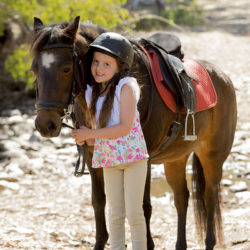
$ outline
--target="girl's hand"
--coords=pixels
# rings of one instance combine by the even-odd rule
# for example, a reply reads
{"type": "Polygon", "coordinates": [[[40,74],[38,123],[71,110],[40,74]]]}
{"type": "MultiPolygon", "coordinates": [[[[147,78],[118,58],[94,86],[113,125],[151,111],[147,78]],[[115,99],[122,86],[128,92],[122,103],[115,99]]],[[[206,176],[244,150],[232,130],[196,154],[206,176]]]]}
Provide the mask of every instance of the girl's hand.
{"type": "Polygon", "coordinates": [[[90,146],[94,146],[95,140],[94,138],[90,138],[92,139],[87,139],[86,141],[89,147],[90,146]]]}
{"type": "Polygon", "coordinates": [[[75,141],[78,145],[82,146],[86,140],[90,139],[89,135],[90,133],[90,129],[84,126],[81,126],[80,129],[76,129],[72,130],[72,136],[75,141]]]}

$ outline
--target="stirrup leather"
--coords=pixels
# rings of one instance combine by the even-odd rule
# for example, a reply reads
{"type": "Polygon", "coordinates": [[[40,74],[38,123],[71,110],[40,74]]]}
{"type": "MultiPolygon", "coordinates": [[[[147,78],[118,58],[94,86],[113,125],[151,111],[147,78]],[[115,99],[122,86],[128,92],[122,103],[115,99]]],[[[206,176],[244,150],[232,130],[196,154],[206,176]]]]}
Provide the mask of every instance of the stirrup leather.
{"type": "Polygon", "coordinates": [[[195,133],[195,125],[194,112],[190,112],[190,110],[187,110],[187,114],[185,120],[185,127],[183,139],[186,141],[192,141],[197,140],[197,135],[195,133]],[[191,115],[192,119],[192,134],[190,135],[187,134],[187,130],[188,122],[189,115],[191,115]]]}

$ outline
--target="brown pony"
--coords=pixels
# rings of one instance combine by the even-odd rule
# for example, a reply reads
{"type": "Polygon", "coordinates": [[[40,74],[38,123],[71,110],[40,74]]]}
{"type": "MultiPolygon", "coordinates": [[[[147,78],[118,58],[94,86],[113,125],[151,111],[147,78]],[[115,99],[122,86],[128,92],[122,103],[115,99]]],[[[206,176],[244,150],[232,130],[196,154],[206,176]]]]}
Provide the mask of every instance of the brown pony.
{"type": "MultiPolygon", "coordinates": [[[[171,124],[176,119],[176,114],[166,107],[159,95],[154,84],[152,83],[148,69],[148,59],[138,45],[138,41],[131,39],[135,51],[134,74],[142,88],[142,96],[139,103],[139,109],[148,150],[151,157],[148,162],[148,173],[145,188],[144,202],[143,206],[147,227],[148,249],[154,249],[154,244],[150,231],[150,219],[152,210],[150,200],[150,164],[164,164],[165,176],[173,191],[178,220],[176,249],[186,249],[186,219],[189,196],[186,178],[186,164],[189,156],[193,151],[193,188],[192,192],[198,229],[200,236],[205,232],[205,244],[207,250],[213,249],[216,243],[216,239],[221,239],[222,233],[219,194],[219,187],[222,176],[222,167],[230,152],[234,137],[237,116],[236,99],[234,88],[230,79],[217,67],[205,61],[200,61],[211,77],[218,99],[216,106],[207,110],[196,113],[195,117],[198,140],[192,141],[184,141],[182,137],[184,133],[184,128],[173,143],[163,150],[159,151],[171,124]]],[[[86,86],[87,68],[86,54],[89,44],[101,33],[106,31],[98,26],[88,23],[79,25],[79,16],[70,23],[63,23],[45,26],[40,19],[35,18],[34,25],[33,39],[31,47],[34,56],[31,69],[36,74],[37,94],[37,100],[36,104],[37,114],[35,125],[40,134],[45,137],[54,137],[59,135],[62,126],[61,117],[70,100],[79,86],[84,90],[86,86]],[[72,86],[73,82],[77,82],[77,86],[72,86]]],[[[86,159],[92,182],[92,204],[94,209],[96,224],[96,241],[94,249],[103,249],[108,239],[104,212],[105,206],[105,196],[102,169],[92,169],[91,164],[91,159],[86,159]]],[[[84,119],[80,110],[82,107],[75,102],[74,109],[78,121],[81,125],[84,119]]],[[[180,120],[183,126],[186,118],[183,114],[180,120]]]]}

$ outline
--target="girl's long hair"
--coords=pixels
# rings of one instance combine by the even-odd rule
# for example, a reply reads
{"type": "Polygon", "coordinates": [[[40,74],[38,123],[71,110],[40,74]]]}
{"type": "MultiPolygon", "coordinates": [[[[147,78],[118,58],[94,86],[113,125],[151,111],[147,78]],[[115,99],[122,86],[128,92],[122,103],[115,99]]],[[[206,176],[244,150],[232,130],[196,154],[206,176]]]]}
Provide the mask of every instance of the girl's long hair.
{"type": "Polygon", "coordinates": [[[112,111],[115,93],[116,87],[120,79],[128,75],[128,71],[125,71],[121,70],[113,76],[113,78],[106,84],[110,85],[107,87],[109,88],[104,101],[100,112],[99,119],[100,120],[96,121],[96,104],[99,97],[101,93],[100,84],[94,81],[93,84],[92,96],[89,110],[91,119],[93,125],[96,124],[98,128],[103,128],[107,126],[112,111]]]}

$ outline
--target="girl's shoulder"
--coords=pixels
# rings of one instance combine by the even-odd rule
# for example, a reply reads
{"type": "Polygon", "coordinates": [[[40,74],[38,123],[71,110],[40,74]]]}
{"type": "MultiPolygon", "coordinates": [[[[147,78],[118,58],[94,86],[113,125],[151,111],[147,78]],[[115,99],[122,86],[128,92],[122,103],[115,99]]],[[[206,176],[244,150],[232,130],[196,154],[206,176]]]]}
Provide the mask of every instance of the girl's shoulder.
{"type": "Polygon", "coordinates": [[[118,87],[123,85],[126,84],[132,85],[132,87],[136,87],[137,86],[139,87],[138,83],[136,79],[137,78],[127,76],[122,78],[121,78],[118,83],[117,85],[118,87]]]}
{"type": "Polygon", "coordinates": [[[138,102],[140,97],[140,88],[136,79],[137,78],[131,77],[125,77],[121,79],[120,79],[116,87],[116,94],[119,99],[120,99],[120,95],[122,87],[126,84],[127,85],[131,86],[131,88],[132,88],[134,92],[136,97],[136,101],[138,102]]]}

